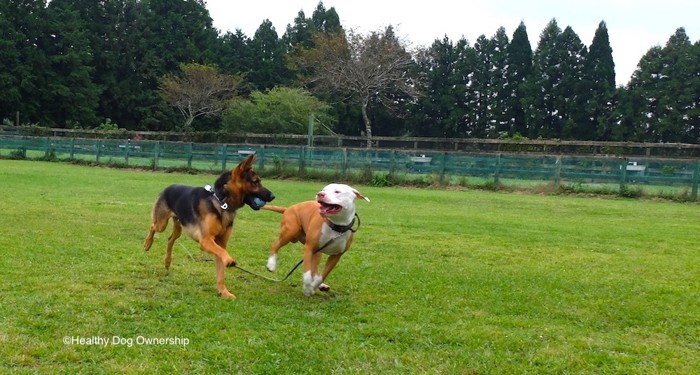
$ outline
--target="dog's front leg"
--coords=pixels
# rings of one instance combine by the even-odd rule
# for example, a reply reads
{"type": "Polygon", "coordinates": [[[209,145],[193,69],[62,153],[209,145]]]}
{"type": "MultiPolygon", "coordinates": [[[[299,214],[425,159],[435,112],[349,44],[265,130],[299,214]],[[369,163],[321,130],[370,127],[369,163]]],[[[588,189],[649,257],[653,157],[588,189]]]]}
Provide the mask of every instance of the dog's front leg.
{"type": "Polygon", "coordinates": [[[221,297],[233,299],[231,298],[236,298],[236,296],[228,291],[225,285],[225,267],[221,259],[215,256],[214,259],[215,259],[217,279],[217,286],[218,292],[221,297]]]}
{"type": "Polygon", "coordinates": [[[220,245],[211,237],[207,237],[200,240],[199,244],[201,249],[213,255],[216,263],[217,283],[217,288],[221,296],[227,298],[235,298],[235,296],[229,292],[225,286],[225,268],[235,266],[236,262],[229,254],[226,249],[220,245]]]}
{"type": "Polygon", "coordinates": [[[218,292],[221,297],[231,299],[236,298],[236,296],[228,291],[225,285],[225,266],[221,259],[215,256],[214,259],[215,259],[217,279],[217,286],[218,292]]]}
{"type": "Polygon", "coordinates": [[[305,246],[304,260],[303,291],[304,295],[309,296],[313,295],[315,291],[322,282],[322,278],[318,273],[318,266],[322,257],[321,252],[314,252],[313,246],[307,243],[305,246]]]}
{"type": "Polygon", "coordinates": [[[224,248],[215,241],[213,237],[207,237],[199,240],[200,249],[209,253],[220,259],[223,263],[225,267],[232,267],[236,265],[236,261],[231,257],[225,248],[224,248]]]}

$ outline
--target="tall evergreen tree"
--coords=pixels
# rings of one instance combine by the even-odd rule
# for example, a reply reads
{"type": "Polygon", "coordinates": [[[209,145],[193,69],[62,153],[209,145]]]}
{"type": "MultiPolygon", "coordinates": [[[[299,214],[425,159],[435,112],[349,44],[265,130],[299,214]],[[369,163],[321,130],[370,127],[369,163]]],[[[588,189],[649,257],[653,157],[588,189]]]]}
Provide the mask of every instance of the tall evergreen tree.
{"type": "Polygon", "coordinates": [[[22,98],[21,82],[22,78],[28,76],[28,70],[32,67],[24,63],[22,49],[25,39],[24,31],[20,27],[22,21],[17,5],[10,1],[4,1],[0,3],[0,29],[3,30],[3,36],[0,40],[0,91],[2,94],[0,97],[0,120],[6,119],[10,119],[14,122],[16,112],[21,110],[22,98]]]}
{"type": "Polygon", "coordinates": [[[657,108],[659,104],[661,94],[661,74],[662,66],[661,57],[662,49],[659,45],[649,49],[646,53],[640,60],[638,67],[633,74],[627,89],[629,96],[625,101],[626,113],[632,124],[636,125],[635,133],[637,139],[652,142],[659,141],[660,136],[658,135],[659,123],[657,108]]]}
{"type": "Polygon", "coordinates": [[[500,132],[508,130],[512,110],[507,99],[510,94],[508,78],[508,57],[507,52],[509,40],[504,28],[500,27],[494,36],[488,39],[482,35],[476,41],[474,48],[477,60],[473,77],[470,87],[475,100],[469,107],[475,110],[475,122],[473,136],[479,138],[489,138],[497,136],[500,132]]]}
{"type": "Polygon", "coordinates": [[[97,106],[102,89],[92,81],[94,71],[91,46],[86,32],[87,28],[84,21],[69,1],[53,0],[48,5],[45,23],[47,30],[41,41],[42,48],[47,55],[49,69],[46,73],[46,87],[45,94],[42,98],[42,113],[44,117],[44,123],[48,125],[62,127],[73,124],[91,127],[98,125],[97,106]]]}
{"type": "Polygon", "coordinates": [[[477,121],[476,115],[469,106],[469,103],[474,101],[474,90],[471,89],[474,84],[474,74],[477,68],[478,60],[475,49],[469,43],[465,38],[461,38],[455,46],[455,58],[450,78],[450,82],[454,85],[453,91],[453,107],[450,111],[450,117],[449,115],[452,136],[457,137],[474,137],[472,130],[471,125],[477,121]]]}
{"type": "Polygon", "coordinates": [[[416,135],[442,137],[466,137],[470,135],[475,116],[470,116],[471,112],[469,106],[472,101],[473,95],[471,87],[476,65],[476,53],[465,38],[461,38],[456,44],[445,37],[441,40],[435,40],[431,46],[420,55],[417,60],[422,73],[426,78],[426,94],[420,98],[417,104],[411,121],[413,131],[416,135]]]}
{"type": "Polygon", "coordinates": [[[495,66],[493,61],[495,49],[492,44],[491,40],[487,38],[483,34],[477,38],[473,48],[477,59],[471,79],[469,87],[471,94],[471,101],[467,104],[470,112],[473,116],[469,126],[468,132],[470,137],[479,138],[486,138],[490,131],[492,126],[493,114],[492,110],[494,95],[492,83],[493,73],[495,66]]]}
{"type": "Polygon", "coordinates": [[[566,139],[591,139],[595,133],[595,127],[590,126],[586,109],[586,101],[589,95],[584,90],[585,81],[584,72],[584,63],[588,52],[586,47],[571,27],[567,26],[560,36],[559,51],[561,55],[559,69],[560,81],[552,86],[552,95],[554,95],[556,115],[561,123],[562,129],[552,129],[551,137],[566,139]]]}
{"type": "Polygon", "coordinates": [[[240,29],[236,29],[234,33],[228,32],[219,37],[217,60],[218,65],[223,73],[227,74],[246,73],[251,71],[254,66],[252,59],[250,48],[250,39],[240,29]]]}
{"type": "Polygon", "coordinates": [[[692,44],[687,35],[684,28],[679,28],[669,39],[662,52],[662,73],[664,77],[662,89],[664,94],[659,107],[660,126],[659,133],[663,142],[684,142],[697,143],[700,139],[691,137],[691,134],[698,134],[697,130],[693,129],[692,122],[697,123],[697,117],[691,119],[693,110],[697,107],[700,88],[698,77],[700,72],[692,44]]]}
{"type": "Polygon", "coordinates": [[[691,59],[692,65],[688,68],[691,76],[688,81],[688,95],[686,112],[687,116],[686,123],[687,128],[688,142],[696,143],[700,143],[700,40],[697,40],[691,49],[691,59]]]}
{"type": "Polygon", "coordinates": [[[606,23],[601,21],[596,31],[587,56],[585,60],[584,82],[584,89],[587,100],[585,106],[590,124],[586,125],[586,132],[580,134],[580,139],[610,140],[612,136],[612,115],[614,110],[615,80],[615,68],[606,23]]]}
{"type": "Polygon", "coordinates": [[[525,113],[528,132],[527,136],[531,138],[554,138],[560,136],[563,123],[559,115],[558,100],[554,93],[554,88],[561,83],[563,77],[560,67],[562,60],[562,53],[560,46],[562,32],[555,19],[552,19],[541,33],[539,43],[533,57],[533,69],[531,75],[524,84],[525,95],[522,100],[525,113]]]}
{"type": "Polygon", "coordinates": [[[315,31],[327,34],[332,34],[341,32],[345,32],[340,22],[339,16],[334,7],[326,9],[321,0],[312,14],[311,23],[315,31]]]}
{"type": "Polygon", "coordinates": [[[16,112],[20,114],[20,123],[40,122],[43,118],[41,111],[41,97],[45,91],[45,74],[48,69],[48,63],[44,52],[41,48],[41,39],[45,31],[45,24],[46,0],[5,0],[0,5],[0,25],[8,27],[2,29],[3,37],[0,43],[0,59],[2,63],[0,71],[0,88],[3,92],[0,96],[0,117],[14,120],[16,112]]]}
{"type": "Polygon", "coordinates": [[[695,50],[683,28],[679,28],[670,38],[664,47],[653,47],[642,58],[629,84],[631,110],[632,114],[644,133],[644,140],[652,142],[698,142],[698,114],[697,109],[700,86],[698,62],[695,50]]]}
{"type": "Polygon", "coordinates": [[[315,31],[310,19],[306,17],[304,11],[300,10],[294,19],[294,23],[292,25],[288,24],[285,32],[281,39],[284,43],[287,51],[292,51],[296,48],[307,48],[305,49],[313,48],[313,34],[315,31]]]}
{"type": "Polygon", "coordinates": [[[450,128],[450,113],[454,105],[454,97],[452,80],[455,58],[454,44],[446,36],[442,40],[435,40],[428,50],[418,58],[418,62],[427,79],[426,95],[420,99],[413,117],[415,135],[424,136],[446,137],[450,128]]]}
{"type": "Polygon", "coordinates": [[[286,59],[286,49],[284,43],[279,39],[274,27],[270,20],[264,20],[255,33],[253,38],[250,43],[250,50],[254,68],[247,77],[254,89],[262,91],[268,90],[276,86],[286,84],[292,81],[293,77],[292,72],[288,69],[286,59]]]}
{"type": "Polygon", "coordinates": [[[509,132],[511,136],[517,134],[524,135],[528,135],[525,113],[521,100],[526,94],[524,86],[532,71],[533,53],[529,40],[525,24],[521,22],[515,31],[507,50],[508,67],[507,74],[509,84],[508,105],[511,109],[511,120],[509,132]]]}

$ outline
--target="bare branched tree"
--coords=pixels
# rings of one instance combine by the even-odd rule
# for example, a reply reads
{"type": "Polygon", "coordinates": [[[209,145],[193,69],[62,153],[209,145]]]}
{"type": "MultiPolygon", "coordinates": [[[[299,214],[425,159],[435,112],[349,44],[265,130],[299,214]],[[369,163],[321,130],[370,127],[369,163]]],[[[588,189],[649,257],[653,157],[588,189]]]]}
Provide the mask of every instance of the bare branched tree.
{"type": "Polygon", "coordinates": [[[390,109],[400,105],[406,100],[414,100],[421,95],[419,80],[410,74],[414,61],[401,40],[395,36],[393,29],[390,25],[383,32],[373,32],[366,36],[350,31],[347,36],[341,33],[335,34],[317,34],[315,38],[315,48],[298,54],[294,62],[296,66],[310,72],[307,83],[311,90],[344,95],[361,106],[361,111],[365,127],[368,148],[372,148],[372,125],[368,112],[369,106],[374,100],[390,109]]]}
{"type": "Polygon", "coordinates": [[[220,74],[215,66],[196,64],[182,64],[180,74],[169,74],[162,78],[160,85],[160,91],[162,96],[167,103],[178,108],[183,116],[184,120],[184,132],[191,132],[194,119],[200,116],[217,116],[226,108],[227,104],[236,94],[239,87],[243,81],[242,75],[235,76],[220,74]]]}

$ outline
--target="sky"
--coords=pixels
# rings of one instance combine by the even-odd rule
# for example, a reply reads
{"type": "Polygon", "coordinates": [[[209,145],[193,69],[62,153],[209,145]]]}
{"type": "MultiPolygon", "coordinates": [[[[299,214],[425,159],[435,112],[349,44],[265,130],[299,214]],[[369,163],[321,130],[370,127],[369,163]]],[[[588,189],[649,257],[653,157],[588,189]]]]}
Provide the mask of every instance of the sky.
{"type": "MultiPolygon", "coordinates": [[[[616,80],[619,85],[627,84],[641,58],[652,46],[664,46],[672,34],[680,27],[684,27],[692,43],[700,41],[700,0],[667,0],[663,1],[637,0],[596,0],[578,1],[544,0],[432,0],[428,1],[412,0],[326,0],[322,2],[326,9],[335,8],[343,27],[364,34],[392,25],[399,36],[410,42],[413,47],[423,46],[428,47],[437,39],[446,37],[455,42],[464,36],[472,46],[480,35],[493,36],[499,27],[504,27],[510,39],[521,21],[525,24],[531,46],[535,51],[542,31],[553,18],[561,29],[571,26],[586,46],[590,46],[599,23],[605,20],[616,67],[616,80]]],[[[301,9],[309,19],[320,0],[248,0],[244,1],[228,0],[206,0],[207,7],[213,20],[213,26],[222,32],[240,30],[251,39],[262,22],[267,19],[271,21],[280,38],[301,9]]]]}

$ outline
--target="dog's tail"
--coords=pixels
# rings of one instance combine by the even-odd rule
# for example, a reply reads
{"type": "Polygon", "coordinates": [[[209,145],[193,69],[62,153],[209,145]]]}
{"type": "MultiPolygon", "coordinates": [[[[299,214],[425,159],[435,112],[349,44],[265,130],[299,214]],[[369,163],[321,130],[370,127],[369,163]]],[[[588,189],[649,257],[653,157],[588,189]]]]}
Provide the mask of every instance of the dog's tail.
{"type": "Polygon", "coordinates": [[[266,210],[273,211],[281,214],[285,212],[287,208],[285,207],[270,205],[266,205],[261,208],[261,209],[266,210]]]}

